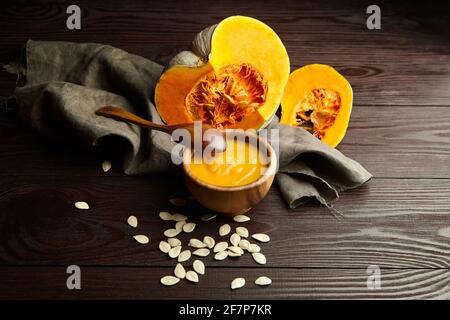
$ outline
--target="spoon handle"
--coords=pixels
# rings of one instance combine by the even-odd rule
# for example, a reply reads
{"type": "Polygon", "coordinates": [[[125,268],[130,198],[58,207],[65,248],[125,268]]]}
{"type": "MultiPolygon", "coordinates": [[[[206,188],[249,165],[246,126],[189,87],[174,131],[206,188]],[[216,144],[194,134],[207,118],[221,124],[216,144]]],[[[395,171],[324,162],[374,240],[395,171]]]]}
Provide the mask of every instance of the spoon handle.
{"type": "Polygon", "coordinates": [[[168,133],[172,132],[173,128],[163,125],[152,122],[142,118],[136,115],[121,108],[110,106],[105,106],[94,112],[98,115],[117,120],[132,123],[142,127],[144,127],[161,131],[168,133]]]}

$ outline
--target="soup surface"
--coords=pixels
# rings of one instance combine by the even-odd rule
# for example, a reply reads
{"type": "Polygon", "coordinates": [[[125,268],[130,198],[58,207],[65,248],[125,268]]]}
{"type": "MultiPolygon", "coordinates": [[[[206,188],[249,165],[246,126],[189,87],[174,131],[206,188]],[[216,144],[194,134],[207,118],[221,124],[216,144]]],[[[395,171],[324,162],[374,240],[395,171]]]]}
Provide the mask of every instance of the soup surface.
{"type": "Polygon", "coordinates": [[[198,157],[194,157],[191,164],[188,165],[190,172],[199,179],[209,184],[228,187],[240,186],[252,183],[260,178],[264,173],[268,165],[266,157],[264,157],[255,145],[239,140],[227,140],[227,149],[221,153],[217,153],[209,159],[198,157]]]}

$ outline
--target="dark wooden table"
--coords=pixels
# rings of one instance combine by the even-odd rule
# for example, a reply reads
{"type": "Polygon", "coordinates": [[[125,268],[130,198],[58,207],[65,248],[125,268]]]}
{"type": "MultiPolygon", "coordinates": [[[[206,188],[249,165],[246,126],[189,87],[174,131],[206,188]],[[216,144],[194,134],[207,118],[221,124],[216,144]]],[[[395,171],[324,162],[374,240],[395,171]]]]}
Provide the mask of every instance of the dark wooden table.
{"type": "MultiPolygon", "coordinates": [[[[114,160],[112,172],[103,173],[100,166],[106,155],[101,151],[56,144],[22,128],[15,114],[0,110],[0,298],[54,298],[58,299],[87,298],[227,298],[283,299],[300,298],[450,298],[450,37],[448,8],[440,6],[418,7],[408,3],[392,5],[380,1],[382,30],[366,29],[366,9],[370,2],[273,1],[265,3],[253,1],[210,1],[202,3],[186,0],[177,3],[170,1],[111,1],[107,4],[90,1],[76,1],[82,10],[82,30],[72,31],[66,29],[66,2],[44,1],[37,4],[1,3],[0,8],[0,55],[4,62],[28,39],[106,43],[163,63],[176,52],[186,47],[196,32],[230,15],[243,14],[261,19],[276,30],[287,47],[293,69],[313,62],[333,65],[348,78],[354,89],[354,107],[348,133],[338,149],[361,163],[374,174],[374,179],[367,185],[343,194],[335,206],[346,218],[338,220],[319,204],[311,203],[292,211],[287,208],[275,186],[267,197],[251,212],[252,222],[245,224],[253,232],[268,232],[273,240],[262,247],[269,261],[265,266],[257,266],[248,254],[237,260],[213,261],[211,256],[205,259],[208,271],[198,284],[183,282],[175,287],[165,288],[159,284],[159,277],[171,273],[175,263],[157,250],[162,231],[169,226],[157,217],[160,210],[175,210],[168,202],[169,198],[185,193],[181,179],[158,176],[130,177],[121,173],[120,161],[114,160]],[[140,232],[150,235],[150,245],[138,245],[132,238],[133,231],[125,222],[130,213],[140,218],[140,232]],[[70,265],[80,265],[82,273],[82,290],[68,290],[66,268],[70,265]],[[368,265],[380,266],[381,274],[381,290],[370,290],[366,285],[368,265]],[[245,288],[234,292],[229,289],[230,280],[243,275],[249,283],[245,288]],[[271,287],[259,288],[251,283],[262,273],[274,279],[271,287]],[[89,211],[77,211],[72,204],[81,199],[92,205],[89,211]]],[[[0,75],[0,95],[12,94],[16,78],[3,71],[0,75]]],[[[200,224],[192,235],[216,234],[218,226],[226,220],[222,218],[207,224],[200,224]]],[[[206,210],[189,206],[184,212],[198,215],[206,210]]]]}

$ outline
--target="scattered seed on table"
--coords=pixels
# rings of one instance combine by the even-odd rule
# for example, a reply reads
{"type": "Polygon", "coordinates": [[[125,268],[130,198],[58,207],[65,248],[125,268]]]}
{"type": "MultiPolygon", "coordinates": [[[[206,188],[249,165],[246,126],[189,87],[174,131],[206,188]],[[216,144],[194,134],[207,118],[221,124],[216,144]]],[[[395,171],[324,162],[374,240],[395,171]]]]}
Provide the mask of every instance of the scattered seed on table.
{"type": "Polygon", "coordinates": [[[169,200],[170,203],[176,206],[180,207],[185,206],[187,202],[186,201],[185,199],[181,198],[173,198],[169,200]]]}
{"type": "Polygon", "coordinates": [[[172,238],[178,235],[181,231],[174,228],[170,228],[172,229],[166,229],[168,230],[164,231],[164,235],[168,238],[172,238]]]}
{"type": "Polygon", "coordinates": [[[222,225],[219,229],[219,235],[221,236],[225,236],[229,234],[231,230],[231,228],[229,224],[226,224],[222,225]]]}
{"type": "Polygon", "coordinates": [[[241,239],[241,238],[237,233],[233,233],[235,234],[232,234],[230,238],[230,242],[233,246],[237,246],[239,243],[241,239]]]}
{"type": "Polygon", "coordinates": [[[258,234],[254,234],[251,236],[252,238],[265,243],[270,241],[270,237],[267,234],[259,233],[258,234]]]}
{"type": "Polygon", "coordinates": [[[261,286],[267,286],[271,284],[272,282],[273,281],[269,278],[265,276],[261,276],[259,277],[255,280],[255,284],[261,286]]]}
{"type": "Polygon", "coordinates": [[[145,244],[149,243],[149,238],[147,236],[143,235],[136,235],[132,237],[134,238],[134,239],[141,244],[145,244]]]}
{"type": "Polygon", "coordinates": [[[248,252],[252,253],[256,253],[261,251],[261,249],[259,245],[255,244],[250,244],[247,250],[248,250],[248,252]]]}
{"type": "Polygon", "coordinates": [[[167,241],[171,247],[181,246],[180,245],[182,244],[180,240],[176,238],[169,238],[167,241]]]}
{"type": "Polygon", "coordinates": [[[220,242],[215,245],[213,251],[217,253],[218,252],[220,252],[226,250],[228,247],[228,243],[224,241],[222,242],[220,242]]]}
{"type": "Polygon", "coordinates": [[[169,257],[172,258],[177,258],[179,255],[181,251],[181,246],[179,246],[171,248],[169,252],[168,253],[169,257]]]}
{"type": "Polygon", "coordinates": [[[187,216],[184,215],[180,213],[176,213],[172,215],[172,220],[179,222],[180,221],[187,220],[187,216]]]}
{"type": "Polygon", "coordinates": [[[188,245],[195,248],[205,248],[206,246],[206,244],[201,241],[200,240],[195,238],[191,238],[188,245]]]}
{"type": "Polygon", "coordinates": [[[241,241],[239,243],[239,247],[243,249],[244,250],[248,250],[250,245],[250,242],[249,241],[245,239],[241,239],[241,241]]]}
{"type": "Polygon", "coordinates": [[[246,282],[244,278],[235,278],[231,283],[231,289],[237,289],[242,288],[245,284],[246,282]]]}
{"type": "Polygon", "coordinates": [[[78,201],[80,202],[76,202],[75,205],[76,208],[81,210],[85,210],[89,209],[89,205],[86,202],[82,201],[78,201]]]}
{"type": "Polygon", "coordinates": [[[182,231],[184,226],[187,223],[185,222],[187,221],[184,220],[176,222],[175,227],[175,229],[181,232],[182,231]]]}
{"type": "Polygon", "coordinates": [[[247,238],[249,235],[248,229],[244,227],[237,227],[236,229],[236,233],[241,237],[247,238]]]}
{"type": "Polygon", "coordinates": [[[105,173],[109,171],[111,169],[112,165],[110,161],[103,161],[102,166],[103,173],[104,171],[105,173]]]}
{"type": "Polygon", "coordinates": [[[256,253],[252,253],[252,256],[255,261],[259,264],[263,264],[262,265],[266,264],[266,258],[263,254],[259,252],[254,252],[256,253]]]}
{"type": "Polygon", "coordinates": [[[171,246],[168,242],[164,241],[160,241],[159,246],[160,251],[162,251],[164,253],[168,253],[170,251],[171,247],[171,246]]]}
{"type": "Polygon", "coordinates": [[[197,283],[199,280],[197,273],[194,271],[191,270],[186,272],[186,279],[189,281],[197,283]]]}
{"type": "Polygon", "coordinates": [[[215,260],[223,260],[227,258],[228,256],[228,251],[221,251],[217,253],[216,253],[214,257],[215,260]]]}
{"type": "Polygon", "coordinates": [[[189,233],[193,231],[195,229],[196,225],[195,223],[191,222],[187,223],[183,225],[183,230],[185,233],[189,233]]]}
{"type": "Polygon", "coordinates": [[[242,255],[238,253],[234,252],[230,250],[226,251],[228,252],[228,257],[233,258],[241,257],[242,255]]]}
{"type": "Polygon", "coordinates": [[[192,253],[197,256],[204,257],[208,256],[210,252],[210,250],[206,248],[201,248],[196,250],[192,253]]]}
{"type": "Polygon", "coordinates": [[[245,254],[244,253],[243,249],[237,246],[230,246],[229,248],[228,246],[228,250],[237,254],[241,255],[245,254]]]}
{"type": "Polygon", "coordinates": [[[172,219],[172,214],[171,214],[168,212],[163,211],[159,213],[159,216],[162,220],[167,221],[171,221],[172,219]]]}
{"type": "Polygon", "coordinates": [[[160,279],[160,281],[161,283],[166,286],[171,286],[177,284],[180,280],[179,278],[172,276],[165,276],[160,279]]]}
{"type": "Polygon", "coordinates": [[[203,262],[199,260],[195,260],[193,264],[193,268],[196,273],[203,275],[205,274],[205,266],[203,262]]]}
{"type": "Polygon", "coordinates": [[[191,251],[189,250],[185,250],[181,252],[178,257],[178,262],[184,262],[190,259],[191,257],[191,251]]]}
{"type": "Polygon", "coordinates": [[[212,249],[213,248],[215,244],[215,240],[211,237],[209,236],[205,236],[203,239],[203,243],[210,249],[212,249]]]}
{"type": "Polygon", "coordinates": [[[138,226],[138,222],[137,218],[133,215],[132,215],[128,217],[127,221],[128,225],[134,228],[136,228],[138,226]]]}
{"type": "Polygon", "coordinates": [[[242,223],[245,222],[250,221],[250,218],[248,216],[244,215],[236,215],[238,216],[234,216],[233,219],[236,222],[242,223]]]}
{"type": "Polygon", "coordinates": [[[184,279],[186,274],[185,268],[183,267],[181,263],[178,263],[175,268],[174,271],[175,276],[180,279],[184,279]]]}

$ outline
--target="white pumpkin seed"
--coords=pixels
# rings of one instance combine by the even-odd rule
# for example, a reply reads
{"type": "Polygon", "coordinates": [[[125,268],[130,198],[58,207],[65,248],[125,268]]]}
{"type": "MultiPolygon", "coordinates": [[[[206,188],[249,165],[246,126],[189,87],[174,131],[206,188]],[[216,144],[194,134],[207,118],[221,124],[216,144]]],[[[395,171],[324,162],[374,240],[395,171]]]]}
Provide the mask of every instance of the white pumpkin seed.
{"type": "Polygon", "coordinates": [[[164,276],[166,277],[162,277],[160,280],[161,283],[166,286],[171,286],[177,284],[180,280],[179,278],[172,276],[164,276]]]}
{"type": "Polygon", "coordinates": [[[163,211],[159,213],[159,216],[162,220],[167,221],[171,221],[172,219],[172,214],[171,214],[168,212],[163,211]]]}
{"type": "Polygon", "coordinates": [[[177,258],[179,255],[181,251],[182,246],[176,246],[178,247],[174,247],[169,250],[168,254],[170,258],[177,258]]]}
{"type": "Polygon", "coordinates": [[[216,253],[214,257],[215,260],[223,260],[227,258],[228,256],[228,251],[221,251],[217,253],[216,253]]]}
{"type": "Polygon", "coordinates": [[[179,207],[184,206],[185,206],[187,202],[186,201],[185,199],[181,198],[173,198],[169,200],[170,203],[174,205],[179,207]]]}
{"type": "Polygon", "coordinates": [[[244,278],[235,278],[231,283],[231,289],[237,289],[242,288],[245,284],[246,282],[244,278]]]}
{"type": "Polygon", "coordinates": [[[136,228],[138,225],[138,221],[136,217],[132,215],[128,217],[127,222],[131,227],[136,228]]]}
{"type": "Polygon", "coordinates": [[[261,251],[261,249],[259,245],[255,244],[250,244],[247,250],[248,250],[248,252],[252,253],[256,253],[261,251]]]}
{"type": "Polygon", "coordinates": [[[185,250],[181,252],[178,257],[178,262],[184,262],[190,259],[191,257],[191,251],[189,250],[185,250]]]}
{"type": "Polygon", "coordinates": [[[185,222],[187,221],[184,220],[176,222],[175,227],[175,229],[181,232],[183,230],[183,226],[187,223],[185,222]]]}
{"type": "Polygon", "coordinates": [[[193,268],[196,273],[203,275],[205,274],[205,266],[203,262],[199,260],[195,260],[193,264],[193,268]]]}
{"type": "Polygon", "coordinates": [[[86,202],[82,201],[78,201],[80,202],[76,202],[75,205],[76,208],[81,210],[85,210],[89,209],[89,205],[86,202]]]}
{"type": "Polygon", "coordinates": [[[254,234],[253,233],[252,238],[257,240],[261,242],[268,242],[270,241],[270,237],[266,234],[260,233],[256,234],[254,234]]]}
{"type": "Polygon", "coordinates": [[[198,239],[194,238],[191,238],[188,245],[195,248],[205,248],[206,246],[203,242],[198,239]]]}
{"type": "Polygon", "coordinates": [[[230,240],[231,244],[234,246],[238,246],[239,242],[240,242],[241,238],[237,233],[235,233],[231,235],[230,240]]]}
{"type": "Polygon", "coordinates": [[[183,225],[183,230],[185,233],[189,233],[193,231],[195,229],[196,225],[195,223],[191,222],[189,223],[185,223],[187,224],[183,225]]]}
{"type": "Polygon", "coordinates": [[[244,215],[236,215],[238,216],[234,216],[233,219],[236,222],[242,223],[245,222],[250,221],[250,218],[248,216],[244,215]]]}
{"type": "Polygon", "coordinates": [[[232,246],[228,247],[228,250],[234,253],[236,253],[240,255],[243,255],[244,253],[243,249],[237,246],[232,246]]]}
{"type": "Polygon", "coordinates": [[[164,235],[168,238],[172,238],[178,235],[181,231],[178,230],[174,228],[170,228],[172,229],[168,229],[164,231],[164,235]]]}
{"type": "Polygon", "coordinates": [[[168,253],[170,251],[171,247],[169,243],[165,241],[160,241],[159,246],[160,251],[162,251],[164,253],[168,253]]]}
{"type": "Polygon", "coordinates": [[[219,235],[221,236],[225,236],[229,234],[231,230],[231,228],[229,224],[226,224],[222,225],[219,229],[219,235]]]}
{"type": "Polygon", "coordinates": [[[228,247],[228,243],[224,241],[225,242],[220,242],[215,245],[213,251],[216,252],[220,252],[226,250],[228,247]]]}
{"type": "Polygon", "coordinates": [[[184,279],[186,274],[185,268],[181,265],[183,264],[178,263],[175,268],[174,271],[175,276],[180,279],[184,279]]]}
{"type": "Polygon", "coordinates": [[[111,169],[112,165],[110,161],[103,161],[102,166],[102,168],[103,172],[107,172],[111,169]]]}
{"type": "Polygon", "coordinates": [[[239,247],[243,249],[244,250],[248,250],[250,245],[250,242],[248,240],[244,239],[242,239],[239,243],[239,247]]]}
{"type": "Polygon", "coordinates": [[[194,271],[191,270],[186,272],[186,279],[189,281],[197,283],[199,280],[197,273],[194,271]]]}
{"type": "Polygon", "coordinates": [[[180,213],[176,213],[172,215],[172,220],[179,222],[180,221],[187,220],[187,216],[184,215],[180,213]]]}
{"type": "Polygon", "coordinates": [[[252,253],[252,256],[255,261],[259,264],[263,264],[262,265],[266,264],[266,258],[263,254],[259,252],[254,252],[256,253],[252,253]]]}
{"type": "Polygon", "coordinates": [[[167,241],[171,247],[181,246],[180,245],[182,244],[180,240],[176,238],[169,238],[167,241]]]}
{"type": "Polygon", "coordinates": [[[249,235],[248,229],[244,227],[237,227],[236,229],[236,233],[241,237],[247,238],[249,235]]]}
{"type": "Polygon", "coordinates": [[[201,216],[201,220],[204,221],[209,221],[217,217],[217,214],[213,214],[209,213],[208,214],[204,214],[201,216]]]}
{"type": "Polygon", "coordinates": [[[203,238],[203,242],[206,246],[207,247],[211,249],[213,248],[215,244],[215,240],[211,237],[210,236],[206,236],[203,238]]]}
{"type": "Polygon", "coordinates": [[[149,238],[147,236],[143,235],[136,235],[134,236],[133,236],[136,241],[142,244],[146,244],[149,243],[149,238]]]}
{"type": "Polygon", "coordinates": [[[261,286],[266,286],[271,284],[272,282],[273,281],[269,278],[265,276],[261,276],[259,277],[255,280],[255,284],[261,286]]]}
{"type": "Polygon", "coordinates": [[[202,248],[195,250],[193,253],[194,255],[204,257],[208,256],[210,252],[210,250],[206,248],[202,248]]]}
{"type": "Polygon", "coordinates": [[[234,251],[229,250],[227,251],[228,253],[228,257],[232,258],[236,258],[242,256],[241,254],[233,252],[234,251]]]}

